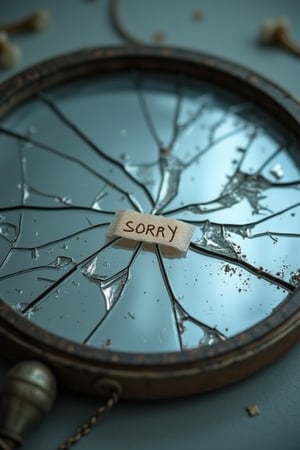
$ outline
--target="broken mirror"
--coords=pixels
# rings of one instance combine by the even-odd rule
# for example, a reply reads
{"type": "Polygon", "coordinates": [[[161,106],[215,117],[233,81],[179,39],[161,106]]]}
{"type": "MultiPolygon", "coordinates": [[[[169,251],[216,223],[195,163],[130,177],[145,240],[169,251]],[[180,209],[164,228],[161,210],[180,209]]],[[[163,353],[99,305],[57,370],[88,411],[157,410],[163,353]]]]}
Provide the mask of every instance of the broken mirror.
{"type": "Polygon", "coordinates": [[[32,98],[2,118],[0,132],[0,297],[31,322],[67,339],[95,347],[128,352],[154,353],[178,351],[212,345],[248,329],[266,318],[294,292],[299,281],[300,146],[293,134],[252,102],[213,84],[177,74],[129,70],[112,74],[92,75],[50,88],[42,89],[32,98]],[[194,226],[193,235],[185,252],[177,253],[151,239],[159,232],[154,228],[148,228],[149,239],[126,240],[121,236],[111,236],[108,232],[116,212],[148,214],[194,226]]]}

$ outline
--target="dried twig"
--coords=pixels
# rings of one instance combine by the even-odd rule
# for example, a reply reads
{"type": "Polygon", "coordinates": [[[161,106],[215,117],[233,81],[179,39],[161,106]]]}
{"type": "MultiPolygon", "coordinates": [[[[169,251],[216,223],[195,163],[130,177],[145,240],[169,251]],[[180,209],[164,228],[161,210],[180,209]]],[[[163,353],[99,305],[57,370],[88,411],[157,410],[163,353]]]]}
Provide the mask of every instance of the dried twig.
{"type": "Polygon", "coordinates": [[[39,31],[43,31],[47,27],[49,20],[49,12],[46,10],[39,10],[31,15],[25,18],[15,22],[0,25],[0,31],[8,33],[31,32],[39,31]]]}
{"type": "Polygon", "coordinates": [[[282,17],[280,18],[267,20],[261,25],[259,37],[261,43],[269,45],[277,45],[282,47],[297,56],[300,56],[300,46],[295,43],[292,39],[290,35],[289,27],[289,23],[287,19],[282,17]]]}

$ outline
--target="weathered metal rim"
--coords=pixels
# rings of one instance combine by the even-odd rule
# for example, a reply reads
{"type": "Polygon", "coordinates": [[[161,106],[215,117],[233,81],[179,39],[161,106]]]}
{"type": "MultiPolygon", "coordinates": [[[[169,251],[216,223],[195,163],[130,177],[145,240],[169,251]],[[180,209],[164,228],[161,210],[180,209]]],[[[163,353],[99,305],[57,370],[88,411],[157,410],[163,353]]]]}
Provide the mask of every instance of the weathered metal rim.
{"type": "MultiPolygon", "coordinates": [[[[155,70],[184,73],[220,85],[255,101],[268,113],[278,118],[286,127],[292,129],[300,139],[300,104],[286,92],[272,82],[241,66],[209,55],[184,50],[153,47],[109,47],[85,49],[57,57],[33,66],[10,79],[0,86],[0,117],[4,115],[43,88],[59,84],[67,80],[92,73],[126,70],[133,67],[143,70],[155,70]]],[[[72,359],[76,356],[79,364],[85,362],[119,367],[123,366],[135,368],[148,367],[167,367],[193,364],[197,362],[222,357],[226,359],[227,355],[237,350],[241,350],[256,342],[262,343],[266,338],[266,344],[269,336],[276,334],[276,329],[280,329],[277,339],[284,335],[284,328],[300,310],[300,288],[294,293],[289,295],[285,302],[271,315],[256,325],[237,335],[213,346],[171,353],[139,354],[119,352],[94,348],[72,342],[48,332],[24,319],[21,315],[0,300],[0,324],[18,337],[29,341],[53,354],[59,354],[72,359]]],[[[292,328],[300,327],[297,320],[292,328]]]]}
{"type": "Polygon", "coordinates": [[[299,328],[300,334],[300,289],[298,288],[296,293],[288,298],[286,302],[271,315],[254,326],[226,340],[213,345],[178,352],[158,353],[146,353],[142,354],[100,349],[88,346],[65,339],[29,322],[17,312],[12,309],[0,299],[0,328],[6,329],[9,335],[16,336],[16,340],[36,346],[45,351],[45,355],[52,352],[56,355],[71,360],[75,357],[79,364],[100,364],[110,367],[117,367],[148,368],[155,367],[158,371],[160,366],[165,369],[178,367],[184,365],[187,370],[187,366],[206,361],[209,367],[216,358],[219,367],[227,365],[226,358],[230,358],[233,364],[241,359],[245,358],[249,349],[254,353],[253,344],[257,344],[257,351],[271,347],[282,338],[286,338],[286,331],[294,331],[299,328]],[[224,358],[224,363],[220,362],[219,358],[224,358]]]}

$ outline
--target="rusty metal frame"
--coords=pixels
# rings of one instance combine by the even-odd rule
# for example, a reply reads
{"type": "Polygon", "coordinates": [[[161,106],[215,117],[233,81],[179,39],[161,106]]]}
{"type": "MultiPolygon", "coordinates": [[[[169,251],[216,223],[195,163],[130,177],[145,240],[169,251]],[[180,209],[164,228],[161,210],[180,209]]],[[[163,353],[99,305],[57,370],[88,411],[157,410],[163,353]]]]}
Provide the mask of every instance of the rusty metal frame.
{"type": "MultiPolygon", "coordinates": [[[[121,385],[123,398],[138,399],[179,397],[207,391],[238,381],[266,366],[283,354],[300,339],[300,289],[298,288],[269,317],[247,330],[223,342],[210,346],[174,353],[140,354],[124,353],[80,345],[55,335],[33,324],[0,300],[0,355],[11,360],[36,359],[44,362],[52,368],[62,386],[84,392],[103,394],[103,381],[108,379],[121,385]]],[[[300,140],[300,105],[294,98],[271,82],[240,66],[221,59],[190,51],[158,47],[139,47],[135,46],[85,49],[45,61],[24,71],[0,85],[0,118],[41,90],[79,77],[134,69],[145,71],[180,73],[216,84],[253,101],[267,113],[276,118],[300,140]]]]}

